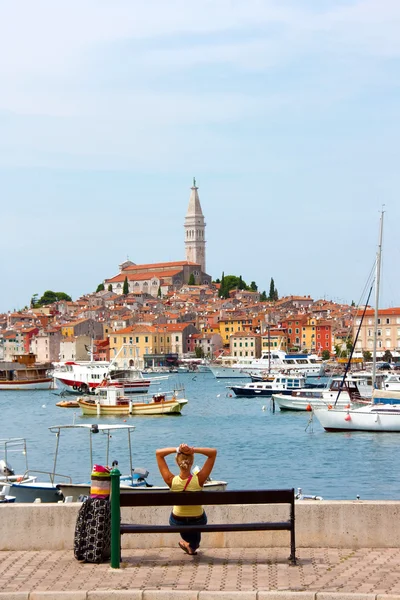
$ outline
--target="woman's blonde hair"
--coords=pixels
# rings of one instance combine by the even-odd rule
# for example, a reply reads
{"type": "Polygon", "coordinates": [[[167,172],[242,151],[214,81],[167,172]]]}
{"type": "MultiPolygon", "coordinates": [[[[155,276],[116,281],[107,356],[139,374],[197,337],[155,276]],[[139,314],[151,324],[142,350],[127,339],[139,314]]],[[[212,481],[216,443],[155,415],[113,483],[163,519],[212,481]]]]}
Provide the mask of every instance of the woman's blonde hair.
{"type": "Polygon", "coordinates": [[[178,453],[176,457],[176,461],[178,466],[181,468],[186,469],[190,468],[193,464],[194,460],[194,456],[193,454],[189,455],[188,454],[178,453]]]}

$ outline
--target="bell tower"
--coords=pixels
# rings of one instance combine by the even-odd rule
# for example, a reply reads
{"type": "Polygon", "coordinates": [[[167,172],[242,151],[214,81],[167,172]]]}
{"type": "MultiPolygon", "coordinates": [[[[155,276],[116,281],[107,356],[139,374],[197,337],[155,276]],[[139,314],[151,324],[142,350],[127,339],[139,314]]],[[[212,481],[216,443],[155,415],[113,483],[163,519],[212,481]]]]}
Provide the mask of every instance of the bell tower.
{"type": "Polygon", "coordinates": [[[193,183],[190,194],[189,203],[184,225],[185,233],[185,242],[186,260],[195,263],[200,264],[202,272],[206,273],[205,236],[205,222],[201,207],[195,178],[193,178],[193,183]]]}

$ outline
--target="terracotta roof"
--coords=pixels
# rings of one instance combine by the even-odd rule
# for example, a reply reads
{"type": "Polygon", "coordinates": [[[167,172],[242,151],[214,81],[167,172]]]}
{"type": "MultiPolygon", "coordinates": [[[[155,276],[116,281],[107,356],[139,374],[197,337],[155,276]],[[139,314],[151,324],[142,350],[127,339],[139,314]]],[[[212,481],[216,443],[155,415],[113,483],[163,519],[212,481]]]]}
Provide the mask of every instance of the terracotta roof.
{"type": "Polygon", "coordinates": [[[150,269],[170,267],[171,268],[179,266],[183,267],[184,266],[199,266],[199,263],[194,263],[187,261],[177,261],[173,262],[168,262],[148,264],[136,265],[138,264],[128,266],[124,270],[124,272],[131,272],[146,269],[150,269]]]}
{"type": "Polygon", "coordinates": [[[140,281],[149,280],[154,278],[158,279],[162,279],[166,277],[171,277],[177,274],[181,273],[182,269],[172,269],[167,271],[149,272],[133,274],[125,274],[121,273],[110,279],[105,279],[106,283],[113,283],[124,282],[126,276],[129,281],[140,281]]]}

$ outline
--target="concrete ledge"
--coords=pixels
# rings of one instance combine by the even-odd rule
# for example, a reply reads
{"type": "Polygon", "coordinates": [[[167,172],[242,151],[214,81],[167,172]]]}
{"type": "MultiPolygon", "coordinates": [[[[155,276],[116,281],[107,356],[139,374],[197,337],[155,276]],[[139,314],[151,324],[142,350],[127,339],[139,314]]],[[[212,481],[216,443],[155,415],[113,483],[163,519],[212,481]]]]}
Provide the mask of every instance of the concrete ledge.
{"type": "MultiPolygon", "coordinates": [[[[307,501],[296,503],[296,547],[320,548],[324,547],[356,549],[365,548],[400,548],[400,502],[390,501],[307,501]]],[[[0,514],[0,551],[61,550],[72,550],[75,526],[80,503],[64,504],[3,504],[0,514]]],[[[268,531],[259,533],[243,532],[204,534],[202,544],[206,548],[284,547],[289,545],[289,532],[268,531]]],[[[268,505],[236,505],[227,507],[213,506],[206,507],[209,522],[238,522],[287,519],[289,507],[268,505]]],[[[125,534],[122,538],[122,548],[158,548],[175,546],[175,534],[125,534]]],[[[126,508],[122,509],[122,521],[127,522],[152,523],[168,523],[170,507],[146,508],[126,508]]]]}
{"type": "Polygon", "coordinates": [[[86,591],[60,591],[56,592],[48,591],[24,592],[0,592],[0,600],[131,600],[399,600],[399,595],[387,594],[327,592],[259,591],[208,591],[174,590],[110,590],[86,591]]]}

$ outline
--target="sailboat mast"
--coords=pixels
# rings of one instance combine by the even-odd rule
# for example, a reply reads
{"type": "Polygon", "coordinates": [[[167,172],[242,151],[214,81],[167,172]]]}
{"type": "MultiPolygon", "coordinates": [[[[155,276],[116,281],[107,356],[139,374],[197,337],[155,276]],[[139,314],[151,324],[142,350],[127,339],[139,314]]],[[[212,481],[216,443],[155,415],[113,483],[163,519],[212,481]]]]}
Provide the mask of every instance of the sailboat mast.
{"type": "Polygon", "coordinates": [[[376,356],[378,336],[378,316],[379,302],[380,282],[381,260],[382,247],[383,231],[383,222],[384,212],[383,209],[381,213],[380,226],[379,241],[376,262],[376,274],[375,297],[374,325],[373,359],[372,376],[372,387],[375,388],[376,386],[376,356]]]}

